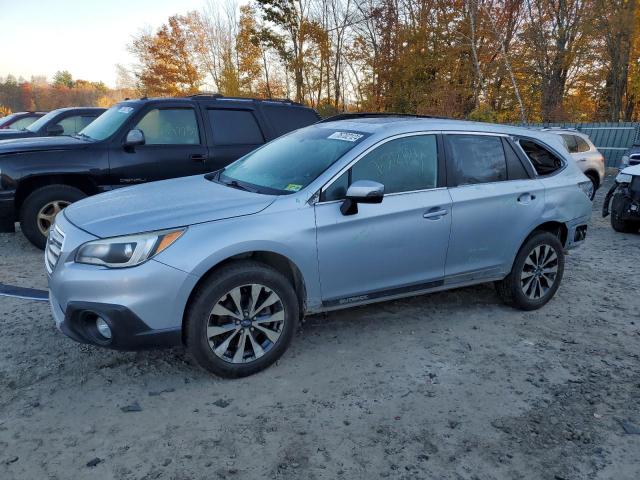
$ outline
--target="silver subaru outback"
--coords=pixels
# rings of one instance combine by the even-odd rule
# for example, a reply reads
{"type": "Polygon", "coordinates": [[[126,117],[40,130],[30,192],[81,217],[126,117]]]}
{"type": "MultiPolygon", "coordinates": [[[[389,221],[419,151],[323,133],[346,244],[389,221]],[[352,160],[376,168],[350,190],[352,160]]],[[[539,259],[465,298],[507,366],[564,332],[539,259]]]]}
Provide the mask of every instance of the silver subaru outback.
{"type": "Polygon", "coordinates": [[[202,367],[225,378],[249,375],[267,367],[284,353],[304,315],[493,281],[501,299],[519,309],[539,309],[553,297],[563,277],[565,250],[579,245],[585,238],[591,213],[590,182],[572,160],[558,135],[513,127],[440,119],[355,114],[340,116],[288,134],[251,153],[222,170],[208,174],[124,188],[79,201],[62,211],[50,233],[46,253],[51,307],[59,330],[77,341],[121,350],[184,345],[202,367]]]}

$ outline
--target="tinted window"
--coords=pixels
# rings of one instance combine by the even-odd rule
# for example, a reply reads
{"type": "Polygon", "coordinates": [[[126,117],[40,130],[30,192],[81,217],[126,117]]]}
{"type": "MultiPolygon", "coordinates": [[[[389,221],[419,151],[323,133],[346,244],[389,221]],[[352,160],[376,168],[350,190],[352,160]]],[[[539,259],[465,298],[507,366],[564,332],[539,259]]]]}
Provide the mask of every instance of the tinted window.
{"type": "Polygon", "coordinates": [[[323,200],[335,200],[344,198],[349,184],[349,173],[351,174],[351,183],[360,180],[370,180],[382,183],[385,187],[385,194],[428,189],[437,187],[437,168],[438,162],[436,135],[421,135],[401,138],[385,143],[362,158],[352,167],[350,172],[346,172],[324,192],[323,200]]]}
{"type": "Polygon", "coordinates": [[[590,145],[582,138],[578,136],[573,137],[575,138],[577,146],[577,152],[586,152],[590,150],[590,145]]]}
{"type": "Polygon", "coordinates": [[[530,178],[528,174],[519,158],[507,140],[503,138],[503,144],[507,165],[508,180],[526,179],[530,178]]]}
{"type": "Polygon", "coordinates": [[[145,141],[146,145],[166,145],[199,144],[199,135],[195,111],[190,108],[169,108],[167,109],[154,109],[148,112],[138,123],[135,128],[142,130],[145,136],[145,141]]]}
{"type": "Polygon", "coordinates": [[[264,138],[258,124],[256,119],[251,111],[243,110],[210,109],[208,111],[210,122],[212,126],[214,143],[220,145],[255,145],[264,143],[264,138]]]}
{"type": "Polygon", "coordinates": [[[576,153],[578,150],[577,142],[576,141],[577,137],[573,135],[565,134],[561,135],[561,136],[564,140],[570,153],[576,153]]]}
{"type": "Polygon", "coordinates": [[[318,121],[319,119],[313,110],[301,107],[291,107],[263,104],[263,112],[269,122],[270,127],[276,136],[280,136],[293,130],[307,126],[318,121]]]}
{"type": "Polygon", "coordinates": [[[446,139],[452,159],[450,164],[453,186],[503,181],[507,179],[506,162],[502,142],[500,137],[481,135],[447,135],[446,139]]]}

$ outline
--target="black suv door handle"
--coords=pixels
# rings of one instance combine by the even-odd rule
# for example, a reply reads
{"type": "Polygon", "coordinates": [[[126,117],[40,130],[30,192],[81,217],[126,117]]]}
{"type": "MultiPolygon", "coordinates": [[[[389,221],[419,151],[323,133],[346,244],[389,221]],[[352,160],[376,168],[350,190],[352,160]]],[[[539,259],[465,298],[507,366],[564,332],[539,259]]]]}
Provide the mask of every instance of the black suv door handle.
{"type": "Polygon", "coordinates": [[[206,159],[206,155],[202,154],[191,154],[189,157],[191,160],[196,161],[204,162],[206,159]]]}

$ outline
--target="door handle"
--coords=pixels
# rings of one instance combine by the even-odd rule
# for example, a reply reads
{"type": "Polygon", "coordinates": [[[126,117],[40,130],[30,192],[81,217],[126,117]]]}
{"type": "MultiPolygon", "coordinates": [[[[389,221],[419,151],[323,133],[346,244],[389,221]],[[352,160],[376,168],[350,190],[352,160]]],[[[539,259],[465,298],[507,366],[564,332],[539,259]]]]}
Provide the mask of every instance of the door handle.
{"type": "Polygon", "coordinates": [[[518,197],[517,201],[522,204],[527,204],[536,199],[536,196],[532,194],[528,193],[524,193],[518,197]]]}
{"type": "Polygon", "coordinates": [[[206,159],[206,155],[202,154],[191,154],[189,157],[191,160],[196,161],[204,162],[206,159]]]}
{"type": "Polygon", "coordinates": [[[586,162],[587,160],[587,158],[586,158],[582,157],[584,158],[579,158],[578,161],[581,162],[586,162]]]}
{"type": "Polygon", "coordinates": [[[431,219],[435,220],[440,218],[448,214],[448,211],[444,209],[439,209],[441,210],[430,210],[426,212],[423,214],[423,218],[427,219],[431,219]]]}

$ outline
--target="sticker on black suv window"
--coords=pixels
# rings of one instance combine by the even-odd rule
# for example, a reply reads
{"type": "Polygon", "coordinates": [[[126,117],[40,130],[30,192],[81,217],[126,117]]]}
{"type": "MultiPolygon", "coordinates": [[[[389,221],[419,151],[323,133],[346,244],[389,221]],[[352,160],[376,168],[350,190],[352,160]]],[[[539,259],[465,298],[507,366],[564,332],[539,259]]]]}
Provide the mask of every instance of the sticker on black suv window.
{"type": "Polygon", "coordinates": [[[343,132],[337,131],[339,132],[335,132],[326,138],[331,139],[333,139],[351,142],[355,142],[364,136],[362,134],[358,134],[350,132],[343,132]]]}

